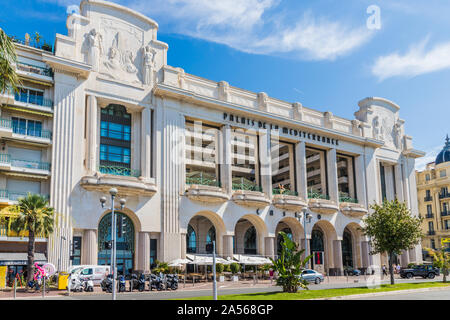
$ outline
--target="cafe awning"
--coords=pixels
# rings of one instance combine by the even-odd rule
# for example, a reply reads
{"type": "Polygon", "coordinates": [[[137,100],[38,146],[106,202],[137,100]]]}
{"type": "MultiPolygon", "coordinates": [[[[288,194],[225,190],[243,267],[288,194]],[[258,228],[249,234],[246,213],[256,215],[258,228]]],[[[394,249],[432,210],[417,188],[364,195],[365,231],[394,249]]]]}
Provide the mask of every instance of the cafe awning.
{"type": "MultiPolygon", "coordinates": [[[[188,254],[187,253],[186,258],[193,260],[188,264],[205,265],[212,265],[213,263],[213,256],[211,255],[202,255],[188,254]]],[[[216,263],[219,264],[229,264],[233,261],[228,261],[222,258],[218,257],[216,257],[216,263]]]]}
{"type": "Polygon", "coordinates": [[[238,263],[246,265],[257,265],[272,264],[271,260],[262,256],[258,256],[246,255],[236,254],[238,255],[233,255],[233,257],[238,263]]]}
{"type": "MultiPolygon", "coordinates": [[[[8,252],[0,252],[0,265],[27,265],[28,261],[28,254],[26,253],[8,252]]],[[[35,253],[34,256],[34,261],[40,264],[41,263],[46,263],[47,259],[43,253],[35,253]]]]}

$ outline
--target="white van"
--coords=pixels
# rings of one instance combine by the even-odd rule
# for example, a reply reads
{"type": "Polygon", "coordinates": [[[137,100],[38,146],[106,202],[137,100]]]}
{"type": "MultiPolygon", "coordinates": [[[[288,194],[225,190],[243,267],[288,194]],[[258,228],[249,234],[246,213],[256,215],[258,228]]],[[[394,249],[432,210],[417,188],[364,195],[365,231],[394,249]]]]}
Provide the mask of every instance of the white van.
{"type": "Polygon", "coordinates": [[[106,265],[83,265],[79,266],[76,266],[72,267],[70,273],[73,275],[80,275],[86,278],[91,279],[94,283],[94,285],[99,285],[104,278],[109,274],[110,270],[110,266],[106,265]]]}

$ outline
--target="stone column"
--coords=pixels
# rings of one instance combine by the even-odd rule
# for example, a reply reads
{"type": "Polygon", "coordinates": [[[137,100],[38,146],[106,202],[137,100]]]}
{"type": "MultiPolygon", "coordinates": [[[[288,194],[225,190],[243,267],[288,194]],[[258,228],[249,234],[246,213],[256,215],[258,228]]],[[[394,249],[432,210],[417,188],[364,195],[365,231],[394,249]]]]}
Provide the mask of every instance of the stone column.
{"type": "Polygon", "coordinates": [[[146,272],[146,273],[150,271],[150,234],[147,232],[139,232],[138,245],[138,259],[137,270],[141,271],[146,272]]]}
{"type": "Polygon", "coordinates": [[[233,258],[233,236],[231,235],[224,235],[223,238],[223,258],[226,259],[227,259],[227,257],[233,258]]]}
{"type": "MultiPolygon", "coordinates": [[[[311,249],[309,240],[311,239],[307,239],[308,243],[308,248],[306,248],[308,250],[305,250],[304,254],[302,256],[303,260],[304,259],[309,255],[311,254],[311,249]]],[[[301,249],[305,249],[305,243],[305,239],[301,239],[301,249]]],[[[311,267],[311,265],[308,266],[311,267]]]]}
{"type": "Polygon", "coordinates": [[[370,264],[369,259],[369,245],[368,241],[362,241],[361,244],[362,265],[363,268],[367,268],[370,264]]]}
{"type": "Polygon", "coordinates": [[[403,174],[401,166],[402,166],[401,163],[399,163],[395,165],[394,164],[395,182],[396,189],[397,199],[402,202],[404,201],[404,192],[403,187],[404,183],[403,174]]]}
{"type": "Polygon", "coordinates": [[[152,156],[151,147],[151,129],[152,131],[151,124],[152,121],[151,116],[151,108],[145,107],[141,113],[141,178],[144,182],[148,182],[151,176],[151,154],[152,156]]]}
{"type": "Polygon", "coordinates": [[[221,179],[222,187],[228,194],[232,194],[232,170],[231,165],[232,161],[231,152],[231,127],[228,125],[224,125],[221,130],[221,135],[220,144],[221,146],[219,150],[219,157],[221,166],[221,179]]]}
{"type": "Polygon", "coordinates": [[[404,251],[400,257],[400,263],[402,267],[407,267],[407,265],[408,265],[410,261],[409,259],[409,255],[408,251],[404,251]]]}
{"type": "Polygon", "coordinates": [[[335,267],[337,274],[335,275],[341,275],[343,274],[343,270],[342,251],[342,240],[334,240],[333,243],[333,248],[334,254],[333,252],[334,260],[334,269],[335,267]]]}
{"type": "Polygon", "coordinates": [[[328,191],[330,199],[331,200],[337,203],[338,203],[339,199],[338,184],[337,167],[336,150],[337,149],[333,148],[327,151],[327,160],[328,182],[328,191]]]}
{"type": "Polygon", "coordinates": [[[187,252],[186,245],[186,233],[181,233],[181,259],[185,259],[186,257],[186,250],[187,252]]]}
{"type": "Polygon", "coordinates": [[[265,255],[268,257],[274,258],[275,254],[275,237],[265,237],[265,255]]]}
{"type": "Polygon", "coordinates": [[[295,156],[296,164],[295,162],[296,172],[296,177],[297,191],[299,195],[302,199],[306,200],[308,199],[307,194],[307,182],[306,159],[306,155],[305,142],[301,141],[295,145],[295,156]]]}
{"type": "Polygon", "coordinates": [[[94,174],[97,170],[97,152],[99,148],[97,139],[98,135],[98,125],[99,121],[98,116],[98,111],[97,98],[92,95],[88,95],[87,100],[88,110],[86,115],[87,117],[87,151],[86,164],[89,174],[94,174]]]}
{"type": "Polygon", "coordinates": [[[361,155],[356,157],[355,158],[355,172],[357,173],[355,177],[356,181],[355,191],[356,193],[356,198],[358,199],[358,203],[364,205],[365,208],[369,208],[366,199],[366,177],[364,165],[364,157],[365,156],[361,155]]]}
{"type": "Polygon", "coordinates": [[[81,264],[90,265],[97,265],[98,256],[98,252],[97,235],[96,230],[90,229],[84,230],[84,231],[82,239],[81,264]]]}
{"type": "Polygon", "coordinates": [[[259,148],[259,157],[261,182],[260,183],[262,187],[262,191],[266,194],[269,199],[272,199],[272,180],[271,157],[271,148],[270,133],[268,129],[264,130],[260,130],[259,143],[258,150],[259,148]]]}

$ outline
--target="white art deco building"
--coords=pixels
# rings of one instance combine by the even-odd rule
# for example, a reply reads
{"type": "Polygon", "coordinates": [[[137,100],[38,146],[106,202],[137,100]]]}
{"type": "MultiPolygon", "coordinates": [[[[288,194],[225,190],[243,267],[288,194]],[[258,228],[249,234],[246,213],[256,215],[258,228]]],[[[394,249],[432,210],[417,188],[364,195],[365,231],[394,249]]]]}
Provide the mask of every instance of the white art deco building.
{"type": "MultiPolygon", "coordinates": [[[[423,153],[412,148],[412,137],[405,134],[404,121],[399,118],[399,105],[382,98],[367,98],[360,101],[354,119],[347,119],[270,97],[264,92],[255,93],[231,86],[226,81],[216,82],[185,73],[183,69],[170,66],[167,60],[168,45],[157,39],[158,24],[150,18],[124,7],[105,1],[81,1],[80,15],[68,16],[68,35],[57,34],[54,53],[40,53],[41,64],[53,69],[53,130],[50,190],[51,205],[62,215],[54,235],[48,242],[48,260],[56,264],[61,259],[62,268],[67,269],[71,263],[92,264],[109,264],[110,252],[104,244],[110,239],[110,212],[100,207],[99,198],[106,195],[112,186],[119,190],[118,198],[127,198],[126,207],[120,213],[123,232],[117,242],[119,271],[149,270],[154,260],[167,261],[192,255],[209,254],[215,239],[219,257],[240,259],[239,255],[276,256],[278,248],[278,232],[285,231],[304,248],[306,235],[308,251],[315,254],[313,267],[332,275],[341,274],[345,265],[363,269],[388,262],[384,256],[371,255],[368,241],[358,229],[369,205],[385,198],[406,201],[413,215],[418,215],[414,163],[423,153]],[[69,260],[71,243],[75,244],[74,261],[69,260]],[[310,213],[311,219],[302,219],[304,212],[310,213]],[[62,236],[73,241],[61,241],[62,236]]],[[[421,249],[419,245],[398,257],[402,264],[421,261],[421,249]]]]}

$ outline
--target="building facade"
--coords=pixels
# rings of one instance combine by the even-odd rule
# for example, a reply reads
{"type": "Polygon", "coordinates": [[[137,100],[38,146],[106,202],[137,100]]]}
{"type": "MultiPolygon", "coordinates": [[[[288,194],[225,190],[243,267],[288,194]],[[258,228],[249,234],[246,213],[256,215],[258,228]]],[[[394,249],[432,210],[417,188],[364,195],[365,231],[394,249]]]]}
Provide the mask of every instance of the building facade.
{"type": "MultiPolygon", "coordinates": [[[[57,34],[54,54],[43,54],[43,62],[54,70],[54,111],[50,197],[51,204],[62,217],[48,244],[48,259],[55,264],[60,259],[64,270],[72,263],[91,264],[109,264],[110,211],[102,208],[99,201],[113,186],[119,190],[118,198],[126,198],[125,208],[117,206],[121,231],[117,241],[119,270],[127,273],[131,270],[148,271],[155,260],[165,261],[211,253],[214,240],[218,255],[226,259],[239,259],[245,255],[276,256],[279,244],[278,232],[283,231],[314,255],[313,267],[330,275],[340,275],[346,265],[362,269],[388,262],[384,256],[370,255],[369,242],[358,229],[371,204],[385,198],[406,201],[413,216],[418,214],[414,163],[423,153],[412,148],[412,138],[405,134],[404,122],[399,116],[399,105],[382,98],[367,98],[360,101],[353,120],[272,98],[263,92],[255,93],[234,87],[224,81],[216,82],[185,73],[183,69],[168,65],[167,57],[168,45],[157,39],[158,24],[149,18],[122,6],[104,1],[81,1],[80,13],[68,17],[68,35],[57,34]],[[75,243],[74,261],[69,259],[71,243],[62,237],[75,243]],[[305,213],[310,213],[310,219],[302,218],[305,213]]],[[[421,247],[417,246],[400,256],[401,263],[421,262],[421,247]]]]}
{"type": "MultiPolygon", "coordinates": [[[[437,249],[442,247],[441,242],[442,238],[450,238],[450,195],[449,191],[450,187],[450,140],[447,135],[444,147],[434,162],[427,164],[425,170],[416,173],[418,198],[419,208],[419,212],[423,219],[422,228],[424,234],[423,247],[437,249]]],[[[450,243],[445,243],[445,248],[450,248],[450,243]]]]}
{"type": "MultiPolygon", "coordinates": [[[[24,268],[27,262],[27,233],[18,234],[9,229],[8,221],[11,214],[7,208],[12,204],[16,204],[18,199],[29,192],[50,196],[51,173],[53,114],[53,72],[43,60],[43,55],[46,51],[32,46],[29,41],[22,44],[16,42],[16,49],[18,57],[16,69],[21,81],[19,92],[8,91],[0,96],[0,149],[0,215],[2,219],[0,226],[0,265],[7,265],[17,272],[24,268]]],[[[37,234],[36,241],[36,261],[45,262],[47,254],[47,239],[37,234]]]]}

